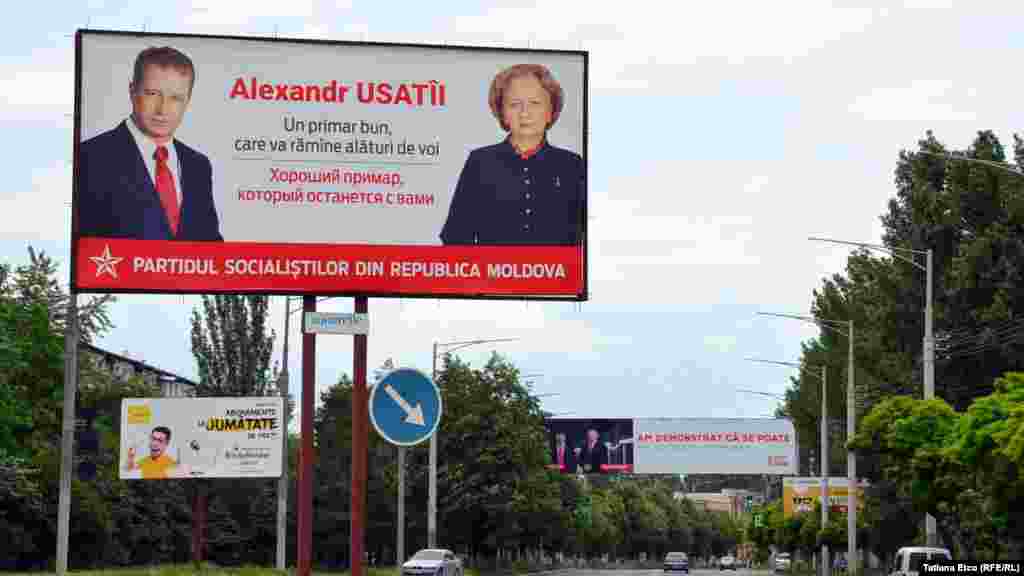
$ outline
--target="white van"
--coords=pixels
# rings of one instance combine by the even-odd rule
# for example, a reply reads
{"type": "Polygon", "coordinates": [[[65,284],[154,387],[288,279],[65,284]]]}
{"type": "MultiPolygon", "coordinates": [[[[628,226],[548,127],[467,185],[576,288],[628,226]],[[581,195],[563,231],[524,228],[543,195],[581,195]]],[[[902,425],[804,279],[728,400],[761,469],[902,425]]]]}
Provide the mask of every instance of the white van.
{"type": "Polygon", "coordinates": [[[924,562],[933,563],[952,563],[952,558],[948,549],[935,547],[904,547],[899,549],[895,556],[890,571],[890,576],[918,576],[923,572],[921,567],[924,562]]]}

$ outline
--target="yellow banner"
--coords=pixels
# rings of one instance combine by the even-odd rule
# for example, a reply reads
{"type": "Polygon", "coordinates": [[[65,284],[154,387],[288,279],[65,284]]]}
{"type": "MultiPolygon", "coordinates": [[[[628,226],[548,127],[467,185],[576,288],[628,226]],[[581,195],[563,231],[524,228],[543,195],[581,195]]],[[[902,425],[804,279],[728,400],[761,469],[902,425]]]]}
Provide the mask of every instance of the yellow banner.
{"type": "MultiPolygon", "coordinates": [[[[800,478],[784,478],[783,489],[783,507],[784,515],[787,519],[795,514],[814,511],[817,504],[821,502],[822,493],[821,486],[823,480],[819,477],[804,477],[800,478]]],[[[847,478],[829,478],[828,489],[828,498],[830,505],[830,512],[841,513],[846,513],[848,508],[849,484],[847,478]]],[[[864,492],[865,482],[861,482],[857,489],[858,511],[864,508],[864,492]]]]}

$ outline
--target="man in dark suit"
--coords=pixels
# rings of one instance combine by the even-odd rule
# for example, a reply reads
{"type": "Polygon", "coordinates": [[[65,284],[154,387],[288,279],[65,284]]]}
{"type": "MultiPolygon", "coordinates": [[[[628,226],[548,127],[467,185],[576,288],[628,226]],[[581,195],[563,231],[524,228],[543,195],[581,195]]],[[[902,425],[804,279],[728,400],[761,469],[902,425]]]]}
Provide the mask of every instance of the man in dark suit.
{"type": "Polygon", "coordinates": [[[555,442],[552,450],[553,464],[558,466],[560,472],[572,474],[576,473],[577,464],[577,460],[574,452],[568,444],[564,433],[560,432],[556,434],[555,442]]]}
{"type": "Polygon", "coordinates": [[[587,430],[587,437],[583,446],[577,449],[579,462],[585,473],[602,473],[601,466],[608,463],[606,446],[601,442],[600,435],[596,428],[592,427],[587,430]]]}
{"type": "Polygon", "coordinates": [[[170,47],[144,49],[136,58],[132,82],[129,87],[133,114],[117,126],[82,143],[79,148],[78,196],[76,200],[78,235],[83,236],[153,240],[222,241],[212,193],[212,165],[206,156],[174,138],[191,98],[195,77],[194,67],[188,56],[170,47]]]}

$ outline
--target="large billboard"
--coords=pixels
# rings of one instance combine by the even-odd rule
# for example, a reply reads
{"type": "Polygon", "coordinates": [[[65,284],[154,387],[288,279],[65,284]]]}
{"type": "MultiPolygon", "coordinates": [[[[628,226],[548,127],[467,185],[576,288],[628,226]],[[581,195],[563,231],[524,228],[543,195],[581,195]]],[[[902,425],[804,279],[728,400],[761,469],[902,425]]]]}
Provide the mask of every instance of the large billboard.
{"type": "Polygon", "coordinates": [[[76,99],[71,282],[74,289],[92,292],[251,293],[586,300],[587,52],[549,51],[151,34],[82,30],[76,36],[76,99]]]}
{"type": "Polygon", "coordinates": [[[549,418],[546,423],[549,442],[550,468],[569,473],[597,473],[618,472],[648,474],[762,474],[785,475],[796,473],[796,435],[792,422],[784,419],[650,418],[622,419],[575,419],[549,418]]]}
{"type": "MultiPolygon", "coordinates": [[[[816,506],[820,504],[822,497],[821,485],[822,477],[789,477],[783,479],[783,506],[784,516],[788,518],[795,514],[813,512],[816,506]]],[[[828,481],[830,511],[836,513],[847,513],[849,506],[849,479],[841,477],[830,477],[828,481]]],[[[858,509],[862,508],[864,504],[864,489],[868,484],[862,480],[857,488],[858,509]]]]}
{"type": "Polygon", "coordinates": [[[120,434],[119,475],[121,479],[216,478],[277,478],[283,473],[283,399],[279,397],[207,397],[203,398],[135,398],[122,400],[120,434]]]}

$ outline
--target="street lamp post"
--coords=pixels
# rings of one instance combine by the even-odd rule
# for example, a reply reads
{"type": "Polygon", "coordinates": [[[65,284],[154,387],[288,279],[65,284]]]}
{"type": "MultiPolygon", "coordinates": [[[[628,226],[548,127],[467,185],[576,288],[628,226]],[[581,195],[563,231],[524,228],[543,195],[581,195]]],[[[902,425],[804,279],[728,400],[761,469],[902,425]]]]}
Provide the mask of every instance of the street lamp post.
{"type": "MultiPolygon", "coordinates": [[[[799,363],[758,359],[754,358],[747,358],[748,361],[780,365],[797,368],[803,373],[818,378],[821,382],[822,387],[821,400],[821,413],[820,436],[821,445],[820,454],[821,496],[821,525],[823,529],[827,527],[830,502],[829,495],[829,478],[830,474],[829,465],[828,417],[827,402],[827,368],[824,364],[820,366],[821,371],[820,376],[809,370],[799,363]]],[[[827,544],[823,542],[821,553],[822,576],[829,576],[830,572],[829,549],[827,544]]]]}
{"type": "MultiPolygon", "coordinates": [[[[428,499],[428,548],[436,548],[436,517],[437,495],[437,442],[438,430],[430,436],[429,445],[428,499]]],[[[432,365],[432,379],[436,386],[437,372],[437,361],[439,348],[443,348],[448,354],[458,349],[485,343],[505,342],[519,340],[519,338],[503,338],[499,339],[481,339],[465,341],[441,343],[433,342],[432,365]]]]}
{"type": "Polygon", "coordinates": [[[276,563],[277,570],[282,571],[286,570],[287,552],[287,504],[289,483],[288,476],[288,424],[289,381],[288,366],[289,336],[289,321],[291,313],[290,305],[291,297],[286,295],[285,300],[286,307],[282,363],[282,368],[279,378],[280,393],[284,400],[284,413],[282,417],[282,446],[284,462],[278,484],[277,505],[276,563]]]}
{"type": "Polygon", "coordinates": [[[972,158],[959,154],[955,154],[947,152],[942,153],[922,150],[921,154],[938,157],[953,161],[961,161],[969,163],[974,163],[999,169],[1018,176],[1024,176],[1024,171],[1011,164],[977,158],[972,158]]]}
{"type": "MultiPolygon", "coordinates": [[[[285,296],[285,308],[282,367],[279,377],[279,386],[281,395],[284,399],[284,412],[282,416],[282,437],[283,463],[282,474],[278,481],[276,548],[276,568],[282,571],[286,570],[287,552],[287,501],[289,485],[288,474],[288,464],[289,448],[288,444],[289,430],[289,408],[290,392],[289,371],[288,366],[289,350],[290,318],[292,314],[302,311],[302,307],[293,310],[289,307],[293,296],[285,296]]],[[[317,301],[323,301],[332,297],[321,297],[317,301]]],[[[304,318],[300,325],[304,327],[304,318]]]]}
{"type": "MultiPolygon", "coordinates": [[[[847,321],[824,319],[820,319],[808,316],[760,312],[759,315],[779,317],[798,320],[815,324],[822,328],[829,329],[848,338],[848,365],[847,402],[847,441],[851,440],[855,434],[856,412],[856,403],[854,381],[854,324],[852,319],[847,321]]],[[[854,561],[857,549],[856,542],[857,489],[855,453],[849,447],[847,451],[848,497],[848,562],[851,570],[855,569],[854,561]]]]}
{"type": "MultiPolygon", "coordinates": [[[[933,330],[933,249],[919,250],[904,248],[892,248],[874,244],[844,241],[826,238],[812,237],[808,240],[847,245],[884,252],[895,258],[908,263],[925,273],[926,279],[925,321],[923,342],[924,388],[924,396],[926,400],[934,398],[934,390],[935,344],[933,330]],[[923,265],[916,261],[915,256],[925,256],[925,264],[923,265]]],[[[935,518],[929,513],[926,517],[926,542],[928,546],[937,546],[937,532],[935,518]]]]}

